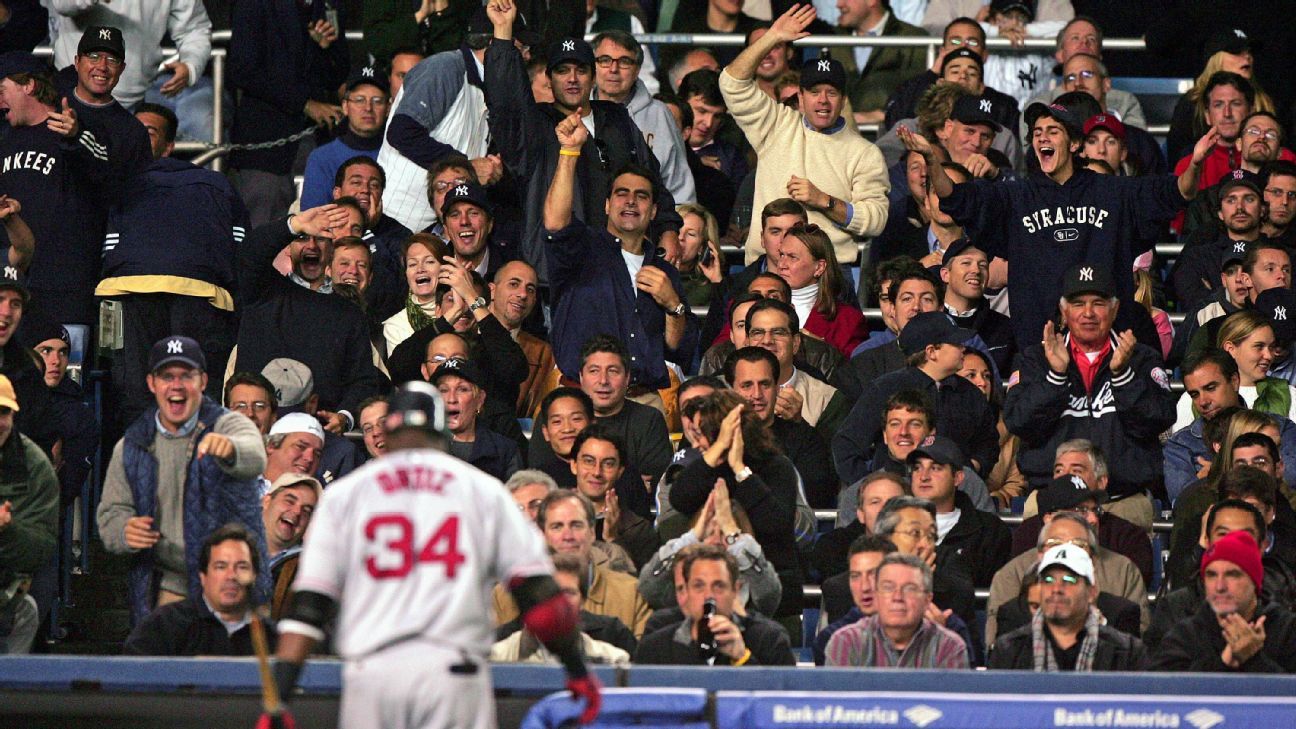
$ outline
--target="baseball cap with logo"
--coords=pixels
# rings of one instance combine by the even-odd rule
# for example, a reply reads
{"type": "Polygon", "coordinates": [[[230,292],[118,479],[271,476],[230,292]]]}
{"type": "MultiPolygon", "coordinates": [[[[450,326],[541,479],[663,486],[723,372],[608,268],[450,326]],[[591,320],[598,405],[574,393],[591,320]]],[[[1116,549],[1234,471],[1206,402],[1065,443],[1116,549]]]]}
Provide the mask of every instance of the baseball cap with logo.
{"type": "Polygon", "coordinates": [[[14,387],[10,379],[6,376],[0,374],[0,407],[5,407],[16,412],[20,410],[14,387]]]}
{"type": "Polygon", "coordinates": [[[1062,296],[1069,298],[1076,295],[1088,293],[1098,294],[1107,297],[1114,296],[1115,286],[1110,274],[1106,268],[1087,263],[1081,263],[1073,266],[1066,271],[1063,277],[1062,296]]]}
{"type": "Polygon", "coordinates": [[[489,216],[493,216],[493,209],[488,199],[486,189],[479,184],[471,181],[466,181],[451,188],[444,198],[441,213],[443,220],[448,217],[453,205],[462,202],[474,205],[481,209],[489,216]]]}
{"type": "Polygon", "coordinates": [[[268,436],[295,433],[308,433],[316,436],[322,443],[325,438],[324,431],[318,420],[314,416],[298,412],[288,414],[279,418],[270,429],[268,436]]]}
{"type": "Polygon", "coordinates": [[[991,115],[993,108],[993,102],[988,96],[972,96],[962,96],[956,100],[951,111],[950,118],[967,125],[988,125],[996,134],[1002,129],[991,115]]]}
{"type": "Polygon", "coordinates": [[[550,44],[546,55],[547,61],[546,72],[550,72],[559,65],[568,62],[586,66],[592,69],[594,65],[594,57],[592,48],[587,42],[580,38],[564,38],[550,44]]]}
{"type": "Polygon", "coordinates": [[[19,51],[10,51],[0,55],[0,78],[5,78],[18,74],[49,74],[51,70],[48,64],[43,60],[30,53],[19,51]]]}
{"type": "Polygon", "coordinates": [[[1036,3],[1032,0],[991,0],[990,5],[991,11],[997,14],[1003,14],[1012,11],[1019,11],[1025,14],[1029,22],[1035,20],[1035,7],[1036,3]]]}
{"type": "Polygon", "coordinates": [[[815,58],[805,62],[801,67],[800,88],[811,89],[817,85],[826,83],[844,93],[846,88],[847,78],[844,67],[840,61],[830,58],[815,58]]]}
{"type": "Polygon", "coordinates": [[[71,344],[70,336],[65,327],[49,317],[34,311],[25,313],[19,331],[19,335],[26,346],[34,348],[42,342],[53,340],[60,340],[65,343],[71,344]]]}
{"type": "Polygon", "coordinates": [[[1221,199],[1227,195],[1230,190],[1236,187],[1245,187],[1252,190],[1259,196],[1263,195],[1260,175],[1244,169],[1236,169],[1226,174],[1219,183],[1218,195],[1221,199]]]}
{"type": "Polygon", "coordinates": [[[309,367],[300,361],[289,358],[276,358],[267,363],[261,373],[273,386],[278,412],[282,414],[301,411],[306,402],[314,392],[313,374],[309,367]]]}
{"type": "Polygon", "coordinates": [[[908,455],[906,462],[910,465],[916,464],[917,460],[922,457],[928,458],[939,464],[948,465],[957,470],[962,470],[964,466],[964,460],[962,452],[958,445],[952,440],[946,437],[937,435],[930,435],[925,439],[908,455]]]}
{"type": "Polygon", "coordinates": [[[1104,129],[1122,141],[1126,140],[1126,131],[1124,125],[1114,115],[1108,114],[1100,114],[1090,117],[1084,124],[1083,129],[1083,133],[1086,138],[1094,129],[1104,129]]]}
{"type": "Polygon", "coordinates": [[[1296,340],[1296,292],[1284,287],[1274,287],[1263,291],[1258,294],[1254,303],[1255,310],[1267,316],[1271,323],[1277,345],[1289,349],[1296,340]]]}
{"type": "Polygon", "coordinates": [[[1221,270],[1228,268],[1232,264],[1241,262],[1245,259],[1248,249],[1248,241],[1238,240],[1226,240],[1222,241],[1220,261],[1221,270]]]}
{"type": "Polygon", "coordinates": [[[1208,61],[1212,56],[1221,51],[1233,54],[1240,54],[1246,51],[1257,51],[1259,46],[1242,30],[1237,28],[1219,28],[1209,35],[1203,46],[1203,62],[1208,61]]]}
{"type": "Polygon", "coordinates": [[[1059,122],[1073,139],[1078,139],[1083,131],[1083,120],[1074,112],[1066,106],[1056,101],[1052,103],[1035,102],[1026,109],[1025,118],[1028,130],[1033,129],[1037,121],[1041,118],[1047,116],[1059,122]]]}
{"type": "Polygon", "coordinates": [[[480,388],[485,389],[485,380],[481,371],[472,361],[455,357],[447,360],[436,369],[429,380],[434,386],[444,377],[453,375],[468,381],[480,388]]]}
{"type": "Polygon", "coordinates": [[[942,61],[940,71],[942,77],[947,65],[951,62],[958,59],[967,59],[975,62],[979,68],[983,68],[984,64],[984,60],[979,53],[965,47],[960,47],[948,53],[942,61]]]}
{"type": "Polygon", "coordinates": [[[949,266],[954,259],[968,250],[968,249],[975,248],[984,252],[983,248],[977,245],[969,238],[965,236],[952,242],[946,249],[942,257],[942,266],[949,266]]]}
{"type": "Polygon", "coordinates": [[[1092,586],[1095,580],[1093,563],[1091,558],[1085,550],[1072,544],[1061,544],[1049,549],[1041,559],[1036,572],[1041,575],[1049,568],[1056,566],[1062,566],[1078,576],[1086,579],[1092,586]]]}
{"type": "Polygon", "coordinates": [[[366,65],[356,70],[347,80],[345,86],[345,91],[349,92],[362,85],[372,85],[386,94],[390,93],[387,74],[381,72],[372,65],[366,65]]]}
{"type": "Polygon", "coordinates": [[[0,290],[7,289],[17,291],[25,302],[31,298],[29,292],[25,285],[17,268],[11,265],[5,265],[0,268],[0,290]]]}
{"type": "Polygon", "coordinates": [[[974,335],[974,331],[960,327],[945,311],[921,312],[909,321],[899,335],[899,347],[906,356],[915,354],[924,350],[927,346],[944,344],[965,345],[974,335]]]}
{"type": "Polygon", "coordinates": [[[181,336],[170,336],[160,340],[152,346],[149,357],[149,372],[155,372],[166,365],[175,364],[182,364],[201,371],[206,371],[206,360],[200,345],[192,338],[181,336]]]}
{"type": "Polygon", "coordinates": [[[125,60],[125,48],[121,30],[115,27],[107,26],[91,26],[86,28],[77,46],[77,54],[82,55],[93,52],[106,52],[121,60],[125,60]]]}
{"type": "Polygon", "coordinates": [[[283,489],[301,485],[309,485],[315,492],[317,499],[322,495],[323,488],[319,481],[312,476],[298,473],[284,473],[275,479],[266,495],[271,497],[277,492],[283,489]]]}
{"type": "Polygon", "coordinates": [[[1069,510],[1088,500],[1092,500],[1099,504],[1106,502],[1108,496],[1105,491],[1090,488],[1081,477],[1073,473],[1053,478],[1047,485],[1040,490],[1037,498],[1039,513],[1044,514],[1069,510]]]}

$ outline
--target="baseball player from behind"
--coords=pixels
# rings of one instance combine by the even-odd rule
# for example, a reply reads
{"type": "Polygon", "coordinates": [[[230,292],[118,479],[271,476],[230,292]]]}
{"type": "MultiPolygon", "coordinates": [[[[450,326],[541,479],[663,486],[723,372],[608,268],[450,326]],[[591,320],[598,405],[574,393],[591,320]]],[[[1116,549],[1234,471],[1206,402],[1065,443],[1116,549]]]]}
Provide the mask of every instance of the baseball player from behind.
{"type": "MultiPolygon", "coordinates": [[[[565,600],[552,576],[552,565],[538,531],[520,513],[499,481],[444,452],[445,415],[439,393],[428,383],[411,382],[392,395],[387,420],[387,455],[332,483],[318,504],[302,555],[293,601],[280,625],[281,635],[274,672],[280,694],[289,697],[308,653],[324,637],[323,628],[337,616],[336,649],[345,662],[339,726],[402,729],[457,727],[489,728],[495,725],[494,701],[485,657],[492,640],[488,594],[497,579],[507,585],[522,612],[526,628],[560,658],[568,674],[567,688],[587,702],[582,722],[592,721],[600,706],[600,683],[587,671],[580,647],[576,610],[565,600]]],[[[263,717],[258,726],[292,726],[291,716],[263,717]]]]}

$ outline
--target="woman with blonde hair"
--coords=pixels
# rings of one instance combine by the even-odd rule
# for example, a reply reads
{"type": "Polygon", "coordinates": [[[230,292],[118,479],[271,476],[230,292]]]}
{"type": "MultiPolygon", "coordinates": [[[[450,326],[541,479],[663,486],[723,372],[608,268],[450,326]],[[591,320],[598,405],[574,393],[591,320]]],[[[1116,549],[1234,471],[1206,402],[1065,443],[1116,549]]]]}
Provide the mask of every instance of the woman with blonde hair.
{"type": "MultiPolygon", "coordinates": [[[[1228,316],[1220,327],[1216,345],[1232,356],[1238,367],[1240,384],[1239,391],[1242,400],[1255,410],[1289,418],[1296,418],[1296,389],[1284,379],[1267,375],[1274,358],[1274,329],[1267,317],[1253,310],[1243,310],[1228,316]]],[[[1177,423],[1190,423],[1194,418],[1191,399],[1185,393],[1179,400],[1177,423]]]]}
{"type": "Polygon", "coordinates": [[[1191,152],[1194,144],[1209,128],[1206,119],[1207,104],[1206,89],[1212,76],[1220,72],[1234,73],[1248,80],[1254,91],[1253,111],[1265,111],[1274,114],[1275,106],[1271,97],[1261,89],[1253,74],[1254,60],[1249,41],[1245,38],[1238,38],[1234,35],[1228,44],[1215,44],[1207,48],[1204,68],[1194,81],[1193,86],[1181,96],[1174,110],[1166,144],[1167,156],[1172,165],[1183,156],[1191,152]]]}
{"type": "Polygon", "coordinates": [[[715,216],[703,206],[691,202],[677,205],[677,211],[683,221],[678,235],[681,252],[678,268],[684,288],[684,299],[691,306],[704,306],[713,303],[713,296],[720,292],[725,270],[723,256],[720,249],[720,228],[715,216]]]}
{"type": "Polygon", "coordinates": [[[801,330],[830,344],[848,358],[867,335],[867,325],[861,311],[853,305],[840,300],[845,281],[842,268],[838,263],[831,241],[826,233],[815,224],[798,224],[789,229],[781,245],[775,270],[787,283],[793,292],[790,303],[796,311],[801,330]]]}

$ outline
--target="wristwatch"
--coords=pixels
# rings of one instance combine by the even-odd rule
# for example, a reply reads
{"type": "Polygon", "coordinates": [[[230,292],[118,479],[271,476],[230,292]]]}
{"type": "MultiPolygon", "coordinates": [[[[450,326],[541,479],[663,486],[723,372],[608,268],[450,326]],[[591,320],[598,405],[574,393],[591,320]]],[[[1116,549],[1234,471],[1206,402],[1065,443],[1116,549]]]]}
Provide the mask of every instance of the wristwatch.
{"type": "Polygon", "coordinates": [[[749,467],[745,467],[734,474],[736,482],[741,483],[753,475],[753,470],[749,467]]]}
{"type": "Polygon", "coordinates": [[[479,309],[486,307],[487,303],[484,297],[480,296],[468,305],[468,309],[470,313],[475,313],[479,309]]]}
{"type": "Polygon", "coordinates": [[[724,539],[727,546],[733,546],[738,540],[742,534],[741,532],[734,532],[734,533],[725,535],[724,539]]]}
{"type": "Polygon", "coordinates": [[[676,307],[666,310],[666,314],[676,317],[682,316],[686,309],[686,304],[682,300],[676,307]]]}

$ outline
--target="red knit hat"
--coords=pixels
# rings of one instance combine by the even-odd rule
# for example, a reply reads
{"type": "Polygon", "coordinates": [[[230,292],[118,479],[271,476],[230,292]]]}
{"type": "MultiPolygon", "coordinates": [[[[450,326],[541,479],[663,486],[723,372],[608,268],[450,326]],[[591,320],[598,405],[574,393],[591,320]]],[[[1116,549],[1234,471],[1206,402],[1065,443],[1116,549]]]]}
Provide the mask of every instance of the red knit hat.
{"type": "Polygon", "coordinates": [[[1231,532],[1217,540],[1203,555],[1201,562],[1201,571],[1203,575],[1207,566],[1216,560],[1224,560],[1236,565],[1250,577],[1258,591],[1262,587],[1264,574],[1260,549],[1250,533],[1241,530],[1231,532]]]}

